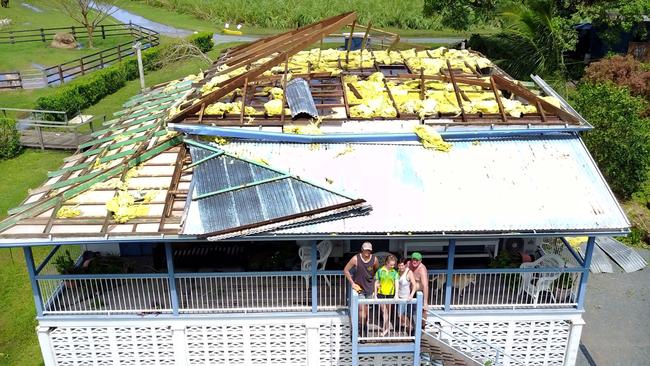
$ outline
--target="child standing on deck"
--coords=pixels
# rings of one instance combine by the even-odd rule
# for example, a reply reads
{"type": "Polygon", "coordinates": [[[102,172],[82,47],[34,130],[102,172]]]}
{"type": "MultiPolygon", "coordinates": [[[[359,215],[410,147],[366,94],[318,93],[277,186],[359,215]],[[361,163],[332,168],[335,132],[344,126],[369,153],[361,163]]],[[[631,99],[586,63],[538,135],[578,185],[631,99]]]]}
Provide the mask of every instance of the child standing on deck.
{"type": "MultiPolygon", "coordinates": [[[[375,276],[376,280],[375,283],[375,287],[378,299],[382,299],[397,298],[398,290],[398,284],[399,276],[395,268],[397,260],[394,255],[391,254],[386,257],[385,264],[377,272],[375,276]]],[[[390,320],[391,314],[391,305],[385,304],[381,304],[381,310],[383,319],[382,336],[384,336],[389,333],[391,326],[390,320]]]]}

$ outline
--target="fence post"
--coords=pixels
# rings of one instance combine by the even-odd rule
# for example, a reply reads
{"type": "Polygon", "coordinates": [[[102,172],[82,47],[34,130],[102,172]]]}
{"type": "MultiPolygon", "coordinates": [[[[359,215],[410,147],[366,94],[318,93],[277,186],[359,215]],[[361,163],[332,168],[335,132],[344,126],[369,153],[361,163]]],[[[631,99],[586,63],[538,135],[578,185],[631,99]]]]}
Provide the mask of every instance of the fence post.
{"type": "Polygon", "coordinates": [[[81,72],[82,75],[85,75],[84,63],[83,58],[80,58],[79,60],[80,64],[81,72]]]}
{"type": "Polygon", "coordinates": [[[15,43],[13,32],[14,31],[10,31],[10,43],[13,44],[15,43]]]}
{"type": "Polygon", "coordinates": [[[45,39],[44,29],[42,28],[40,29],[42,42],[43,42],[47,41],[45,39]]]}
{"type": "Polygon", "coordinates": [[[39,145],[40,143],[41,150],[44,150],[44,141],[43,134],[42,130],[40,126],[36,126],[36,129],[39,140],[39,145]]]}
{"type": "Polygon", "coordinates": [[[104,68],[104,61],[103,54],[103,50],[99,52],[100,62],[99,68],[102,69],[104,68]]]}
{"type": "Polygon", "coordinates": [[[121,45],[118,44],[117,49],[118,61],[122,61],[121,49],[121,45]]]}
{"type": "Polygon", "coordinates": [[[172,246],[170,242],[165,242],[165,250],[168,276],[170,293],[171,298],[172,310],[173,315],[179,315],[179,298],[177,292],[176,284],[175,280],[173,258],[173,251],[172,246]]]}
{"type": "Polygon", "coordinates": [[[449,239],[448,243],[447,274],[446,273],[447,278],[446,278],[444,311],[446,312],[450,311],[450,309],[452,298],[453,269],[454,263],[455,249],[456,239],[449,239]]]}
{"type": "Polygon", "coordinates": [[[61,65],[59,64],[58,66],[57,64],[60,81],[61,86],[62,85],[64,84],[64,80],[63,71],[61,65]]]}
{"type": "Polygon", "coordinates": [[[101,29],[102,39],[106,39],[105,30],[105,29],[104,25],[101,25],[101,29]]]}
{"type": "Polygon", "coordinates": [[[17,72],[18,77],[19,87],[20,89],[24,89],[22,76],[20,72],[21,71],[17,72]]]}
{"type": "Polygon", "coordinates": [[[75,26],[71,26],[71,32],[72,34],[75,38],[76,40],[76,33],[75,26]]]}

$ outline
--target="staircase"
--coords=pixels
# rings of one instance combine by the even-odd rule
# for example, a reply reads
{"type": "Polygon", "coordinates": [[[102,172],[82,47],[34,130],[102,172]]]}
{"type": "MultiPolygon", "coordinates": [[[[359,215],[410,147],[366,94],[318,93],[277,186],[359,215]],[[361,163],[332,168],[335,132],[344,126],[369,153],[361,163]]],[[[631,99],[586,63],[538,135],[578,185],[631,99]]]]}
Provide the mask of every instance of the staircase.
{"type": "Polygon", "coordinates": [[[524,366],[523,363],[506,354],[504,350],[481,339],[441,317],[432,311],[428,311],[428,317],[426,321],[426,329],[422,332],[421,347],[421,353],[428,353],[430,365],[445,366],[473,366],[477,365],[494,366],[524,366]]]}

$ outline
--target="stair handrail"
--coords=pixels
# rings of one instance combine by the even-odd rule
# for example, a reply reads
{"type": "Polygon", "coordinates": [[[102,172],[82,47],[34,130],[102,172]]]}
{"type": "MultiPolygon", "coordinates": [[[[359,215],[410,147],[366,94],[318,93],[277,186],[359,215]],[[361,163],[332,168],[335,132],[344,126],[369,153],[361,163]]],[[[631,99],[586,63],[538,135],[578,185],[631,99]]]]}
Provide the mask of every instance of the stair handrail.
{"type": "MultiPolygon", "coordinates": [[[[525,366],[525,364],[509,355],[502,349],[486,341],[467,331],[461,327],[443,318],[429,309],[426,313],[430,316],[424,321],[438,329],[440,333],[448,336],[454,340],[463,344],[470,348],[471,351],[476,350],[476,347],[444,330],[443,326],[438,326],[429,318],[432,316],[473,339],[473,340],[486,346],[495,352],[494,360],[490,359],[494,356],[487,354],[482,355],[487,356],[487,360],[476,361],[486,366],[493,366],[504,365],[502,360],[504,359],[508,361],[505,365],[525,366]]],[[[449,346],[464,354],[466,356],[475,360],[476,357],[449,344],[449,346]]],[[[439,338],[425,330],[422,332],[434,338],[439,338]]]]}

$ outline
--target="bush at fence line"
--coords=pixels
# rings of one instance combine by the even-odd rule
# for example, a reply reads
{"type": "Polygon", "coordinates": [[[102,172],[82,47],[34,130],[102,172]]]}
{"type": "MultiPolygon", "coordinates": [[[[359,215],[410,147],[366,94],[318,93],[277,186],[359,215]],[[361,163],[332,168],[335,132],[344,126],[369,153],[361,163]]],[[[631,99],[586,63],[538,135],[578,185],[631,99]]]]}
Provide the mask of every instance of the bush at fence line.
{"type": "MultiPolygon", "coordinates": [[[[48,96],[42,97],[37,100],[37,109],[64,111],[71,117],[80,111],[97,103],[106,96],[114,93],[124,86],[127,81],[137,79],[139,76],[137,60],[132,58],[98,71],[79,79],[74,80],[70,83],[62,86],[54,93],[48,96]]],[[[146,71],[153,71],[160,67],[157,61],[160,56],[161,52],[160,48],[149,48],[143,52],[143,64],[146,71]]]]}
{"type": "Polygon", "coordinates": [[[213,36],[213,32],[201,32],[190,36],[189,41],[196,46],[202,51],[200,52],[206,53],[210,51],[214,47],[213,36]]]}
{"type": "Polygon", "coordinates": [[[12,158],[18,155],[22,149],[20,142],[20,134],[17,130],[16,125],[16,120],[9,118],[0,117],[0,160],[12,158]]]}

